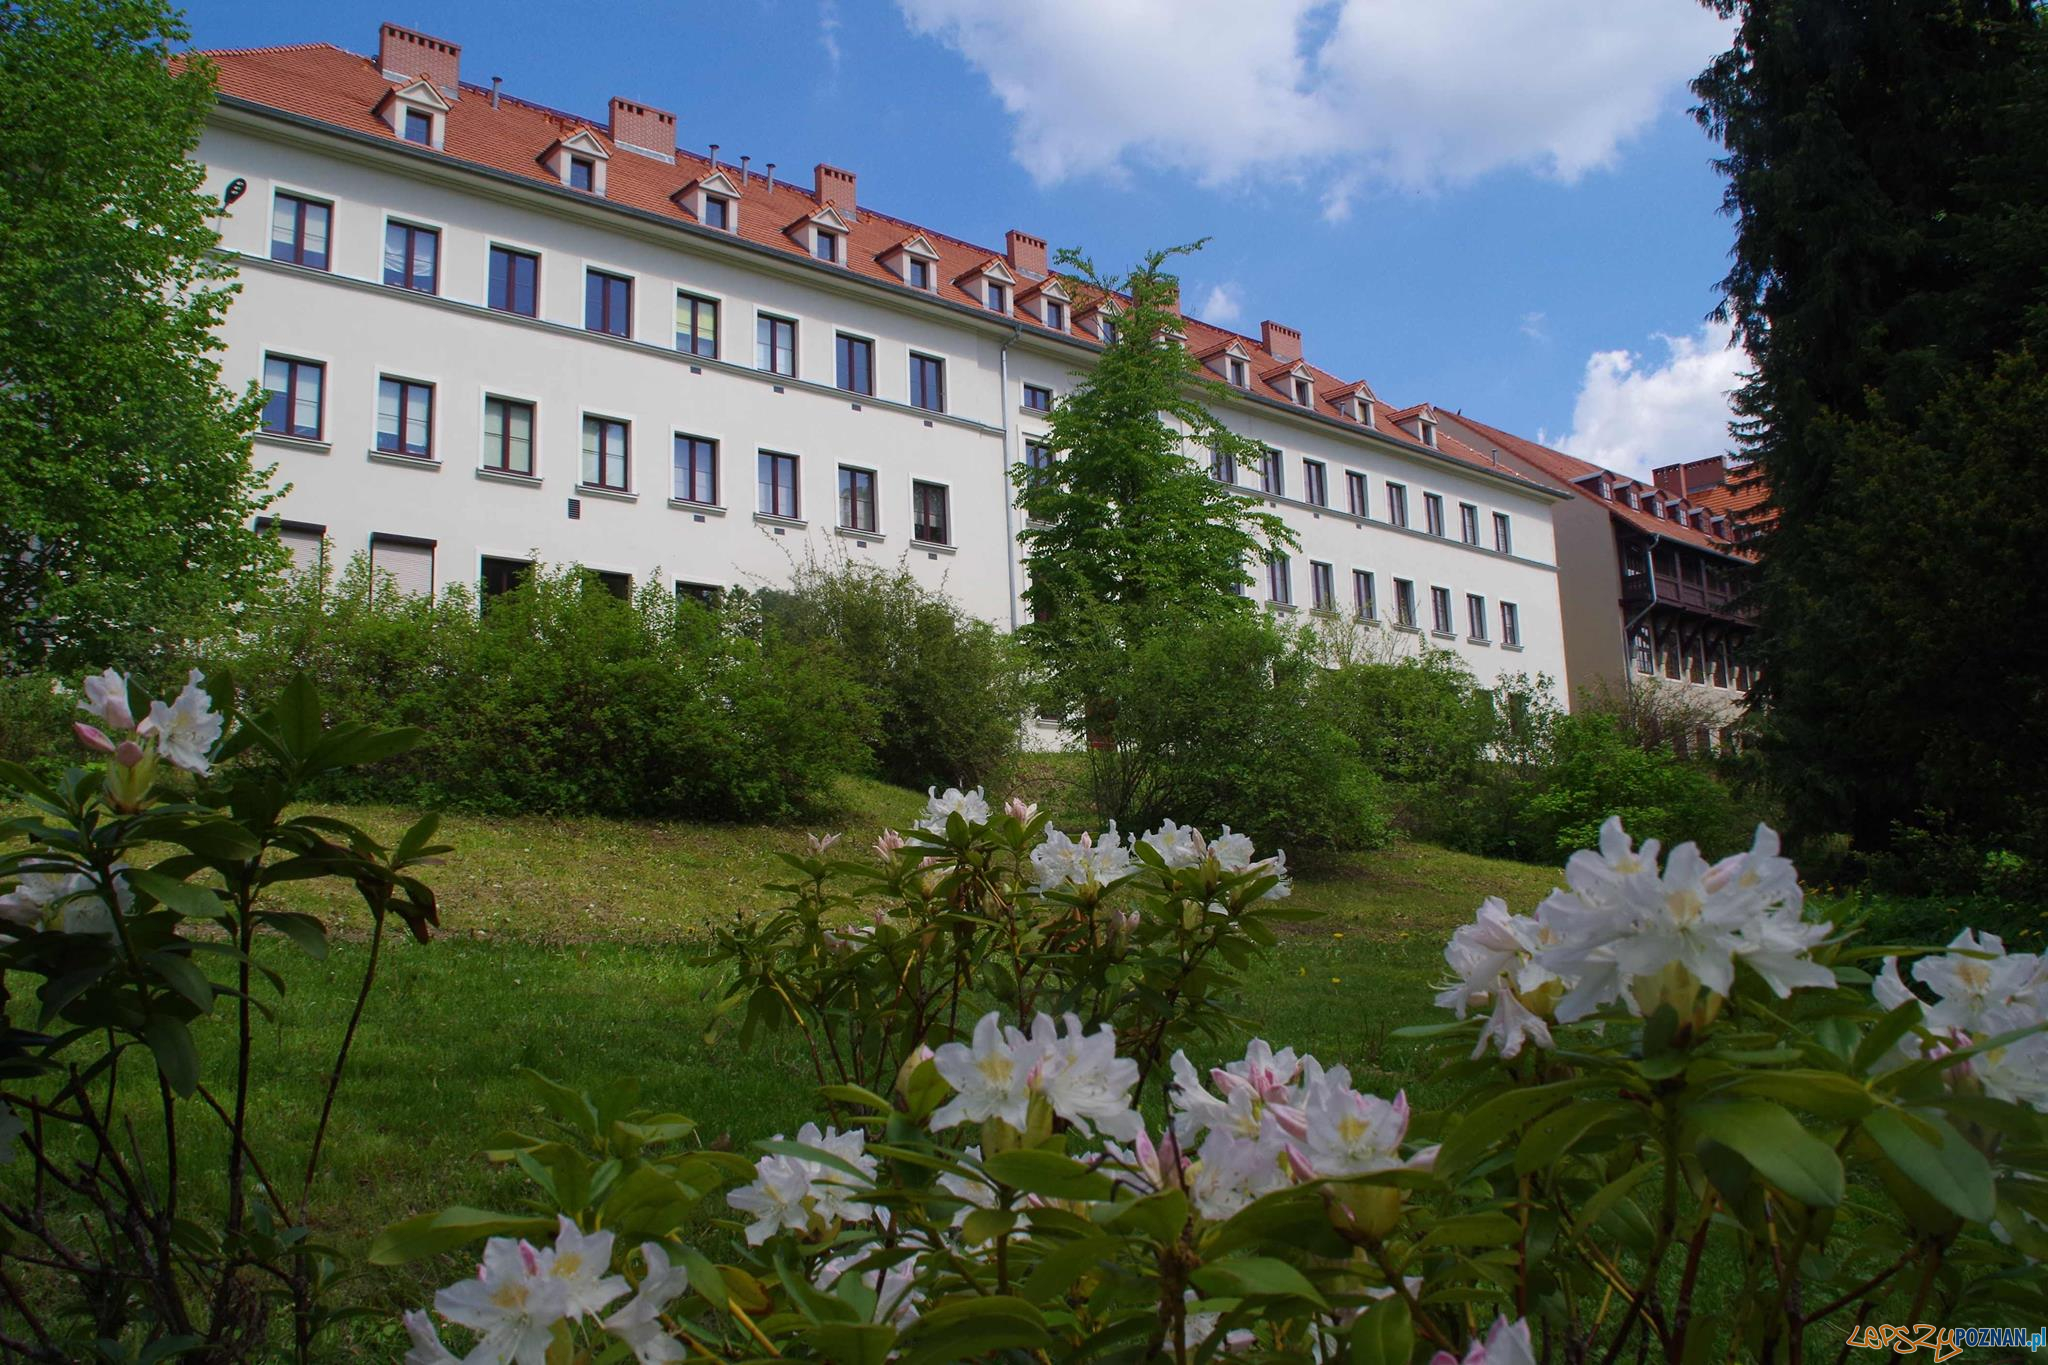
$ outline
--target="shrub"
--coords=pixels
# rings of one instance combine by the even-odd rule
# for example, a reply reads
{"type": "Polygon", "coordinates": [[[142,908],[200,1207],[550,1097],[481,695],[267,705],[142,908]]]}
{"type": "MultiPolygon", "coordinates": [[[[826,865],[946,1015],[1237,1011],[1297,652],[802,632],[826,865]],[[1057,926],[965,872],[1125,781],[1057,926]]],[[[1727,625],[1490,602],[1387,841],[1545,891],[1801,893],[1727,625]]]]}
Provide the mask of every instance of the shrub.
{"type": "Polygon", "coordinates": [[[1646,749],[1633,742],[1609,716],[1559,715],[1553,725],[1547,752],[1520,790],[1522,798],[1503,833],[1504,850],[1522,857],[1555,858],[1592,843],[1607,816],[1619,814],[1632,829],[1667,842],[1688,834],[1713,856],[1732,852],[1746,845],[1757,822],[1703,762],[1682,760],[1667,750],[1646,749]]]}
{"type": "Polygon", "coordinates": [[[12,676],[0,676],[0,760],[18,763],[42,777],[55,776],[74,752],[64,741],[75,696],[59,679],[39,672],[12,676]]]}
{"type": "Polygon", "coordinates": [[[866,694],[874,716],[872,747],[877,771],[887,781],[919,790],[934,785],[981,785],[1006,774],[1016,755],[1026,713],[1022,664],[1012,640],[986,622],[966,615],[947,595],[922,586],[907,570],[847,562],[825,565],[812,561],[796,569],[790,588],[760,591],[757,605],[772,637],[796,646],[833,649],[866,694]]]}

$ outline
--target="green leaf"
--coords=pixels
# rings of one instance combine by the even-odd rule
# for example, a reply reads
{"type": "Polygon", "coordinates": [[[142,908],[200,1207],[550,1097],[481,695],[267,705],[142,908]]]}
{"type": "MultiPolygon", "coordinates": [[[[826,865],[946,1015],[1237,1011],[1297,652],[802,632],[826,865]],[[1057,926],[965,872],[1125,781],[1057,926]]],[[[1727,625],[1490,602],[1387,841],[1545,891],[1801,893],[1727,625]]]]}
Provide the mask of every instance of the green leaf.
{"type": "Polygon", "coordinates": [[[1867,1073],[1880,1061],[1920,1022],[1924,1014],[1923,1005],[1917,1000],[1908,1000],[1890,1011],[1874,1024],[1855,1051],[1850,1064],[1859,1075],[1867,1073]]]}
{"type": "Polygon", "coordinates": [[[1350,1333],[1352,1365],[1407,1365],[1414,1352],[1415,1334],[1411,1313],[1406,1301],[1396,1295],[1373,1304],[1357,1320],[1350,1333]]]}
{"type": "Polygon", "coordinates": [[[512,1215],[459,1206],[434,1213],[422,1214],[390,1225],[379,1232],[373,1240],[366,1259],[373,1265],[398,1265],[451,1250],[493,1236],[521,1237],[544,1236],[556,1230],[556,1220],[548,1217],[512,1215]]]}
{"type": "Polygon", "coordinates": [[[1835,1071],[1800,1069],[1796,1070],[1745,1072],[1729,1083],[1713,1088],[1713,1095],[1743,1095],[1767,1099],[1844,1123],[1854,1123],[1880,1103],[1861,1081],[1835,1071]]]}
{"type": "Polygon", "coordinates": [[[166,950],[151,953],[144,960],[172,989],[189,1001],[202,1014],[211,1012],[214,990],[212,983],[187,955],[166,950]]]}
{"type": "Polygon", "coordinates": [[[1600,1076],[1583,1076],[1547,1085],[1515,1088],[1488,1100],[1458,1120],[1443,1140],[1435,1169],[1453,1175],[1464,1172],[1478,1158],[1523,1125],[1569,1099],[1573,1094],[1608,1083],[1600,1076]]]}
{"type": "Polygon", "coordinates": [[[212,889],[195,886],[148,869],[130,869],[125,878],[131,886],[155,899],[171,910],[188,917],[213,920],[223,912],[224,903],[212,889]]]}
{"type": "Polygon", "coordinates": [[[1107,1200],[1114,1191],[1114,1183],[1109,1177],[1063,1155],[1040,1149],[1019,1149],[990,1156],[983,1164],[988,1174],[1003,1184],[1025,1193],[1060,1199],[1107,1200]]]}
{"type": "Polygon", "coordinates": [[[323,923],[314,916],[298,912],[264,911],[255,916],[256,922],[283,935],[308,956],[316,960],[325,960],[329,946],[323,923]]]}
{"type": "Polygon", "coordinates": [[[899,1365],[944,1365],[1006,1349],[1034,1350],[1051,1343],[1038,1308],[1015,1296],[991,1295],[950,1298],[924,1312],[903,1336],[899,1365]]]}
{"type": "Polygon", "coordinates": [[[1697,1135],[1717,1142],[1740,1155],[1757,1174],[1790,1198],[1810,1207],[1833,1207],[1840,1203],[1844,1189],[1844,1169],[1831,1146],[1813,1137],[1788,1110],[1767,1101],[1739,1100],[1702,1105],[1688,1112],[1688,1123],[1697,1135]]]}
{"type": "Polygon", "coordinates": [[[1322,1296],[1297,1268],[1285,1261],[1269,1257],[1250,1256],[1225,1258],[1197,1268],[1189,1273],[1189,1281],[1205,1294],[1217,1297],[1287,1297],[1304,1299],[1318,1307],[1327,1307],[1322,1296]]]}
{"type": "Polygon", "coordinates": [[[1996,1210],[1996,1194],[1991,1164],[1952,1125],[1937,1117],[1885,1109],[1866,1116],[1861,1128],[1896,1167],[1926,1193],[1963,1218],[1979,1223],[1989,1223],[1996,1210]]]}
{"type": "Polygon", "coordinates": [[[1640,1106],[1621,1101],[1601,1101],[1567,1106],[1542,1118],[1529,1127],[1516,1153],[1515,1170],[1519,1176],[1552,1166],[1595,1126],[1611,1121],[1630,1121],[1639,1119],[1644,1112],[1640,1106]]]}
{"type": "Polygon", "coordinates": [[[884,1324],[834,1322],[809,1328],[801,1334],[819,1353],[821,1358],[844,1365],[885,1365],[899,1337],[895,1327],[884,1324]]]}
{"type": "Polygon", "coordinates": [[[1047,1303],[1064,1295],[1078,1279],[1098,1266],[1115,1262],[1119,1242],[1113,1237],[1094,1236],[1060,1244],[1045,1254],[1020,1285],[1021,1295],[1033,1303],[1047,1303]]]}
{"type": "Polygon", "coordinates": [[[975,1208],[968,1213],[961,1226],[961,1236],[970,1245],[978,1245],[1008,1234],[1015,1227],[1018,1216],[1015,1210],[984,1208],[975,1208]]]}
{"type": "Polygon", "coordinates": [[[1421,1245],[1494,1247],[1511,1245],[1521,1237],[1521,1225],[1513,1218],[1500,1212],[1483,1212],[1450,1216],[1439,1220],[1431,1226],[1421,1241],[1421,1245]]]}
{"type": "Polygon", "coordinates": [[[160,1072],[174,1093],[181,1097],[189,1097],[197,1089],[199,1065],[197,1051],[189,1030],[183,1020],[161,1013],[148,1015],[140,1032],[155,1058],[160,1072]]]}

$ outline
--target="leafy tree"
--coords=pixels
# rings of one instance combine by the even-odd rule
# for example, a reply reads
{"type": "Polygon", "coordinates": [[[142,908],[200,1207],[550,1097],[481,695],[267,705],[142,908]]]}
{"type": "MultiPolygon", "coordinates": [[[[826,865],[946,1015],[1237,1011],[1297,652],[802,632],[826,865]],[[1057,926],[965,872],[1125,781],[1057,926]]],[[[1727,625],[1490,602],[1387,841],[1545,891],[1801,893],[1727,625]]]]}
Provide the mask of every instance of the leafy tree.
{"type": "Polygon", "coordinates": [[[1017,471],[1030,582],[1026,594],[1034,619],[1022,632],[1048,682],[1054,707],[1098,730],[1111,718],[1100,713],[1096,674],[1104,659],[1133,646],[1161,625],[1250,611],[1253,604],[1242,595],[1247,560],[1296,542],[1279,518],[1260,509],[1256,498],[1209,476],[1209,453],[1242,466],[1264,458],[1262,446],[1223,427],[1206,405],[1223,395],[1223,386],[1205,378],[1181,340],[1177,279],[1164,268],[1170,260],[1200,248],[1197,243],[1150,253],[1121,280],[1108,280],[1086,257],[1067,249],[1056,257],[1077,296],[1111,300],[1119,309],[1116,334],[1089,375],[1053,410],[1047,442],[1055,458],[1050,469],[1017,471]]]}
{"type": "Polygon", "coordinates": [[[0,0],[0,123],[8,132],[0,167],[0,623],[0,669],[133,660],[149,651],[148,630],[178,633],[226,603],[248,600],[282,558],[275,541],[250,528],[250,517],[267,504],[266,472],[252,468],[248,440],[262,400],[255,391],[238,396],[219,384],[217,326],[235,290],[231,268],[215,255],[214,203],[199,192],[204,170],[189,159],[214,96],[205,63],[170,51],[189,36],[180,20],[157,0],[0,0]]]}
{"type": "Polygon", "coordinates": [[[1863,849],[1882,849],[1931,808],[1985,843],[2048,853],[2048,746],[2041,731],[2048,658],[2037,624],[2048,611],[2048,589],[2033,565],[2048,526],[2048,491],[2037,471],[2048,307],[2048,45],[2041,8],[2024,0],[1707,0],[1737,23],[1733,45],[1694,82],[1700,122],[1725,146],[1726,204],[1738,227],[1725,304],[1755,365],[1737,400],[1739,441],[1760,462],[1779,515],[1762,547],[1758,692],[1771,771],[1800,830],[1848,832],[1863,849]]]}

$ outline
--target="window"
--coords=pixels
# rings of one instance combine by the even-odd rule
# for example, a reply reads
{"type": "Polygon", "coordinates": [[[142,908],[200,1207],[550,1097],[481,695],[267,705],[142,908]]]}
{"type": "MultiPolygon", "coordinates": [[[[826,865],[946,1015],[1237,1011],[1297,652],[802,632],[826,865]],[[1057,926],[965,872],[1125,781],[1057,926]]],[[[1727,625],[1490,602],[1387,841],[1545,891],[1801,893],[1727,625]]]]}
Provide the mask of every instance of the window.
{"type": "Polygon", "coordinates": [[[332,210],[328,204],[280,192],[274,200],[270,253],[271,259],[322,270],[329,269],[328,250],[332,210]]]}
{"type": "Polygon", "coordinates": [[[837,263],[840,255],[839,246],[840,241],[839,234],[820,230],[813,230],[812,253],[817,260],[830,263],[837,263]]]}
{"type": "Polygon", "coordinates": [[[530,477],[534,474],[533,448],[534,405],[528,402],[487,396],[485,402],[482,460],[484,468],[530,477]]]}
{"type": "Polygon", "coordinates": [[[722,196],[704,194],[702,198],[705,226],[720,230],[730,230],[730,201],[722,196]]]}
{"type": "Polygon", "coordinates": [[[262,429],[272,433],[314,440],[321,439],[324,417],[324,364],[266,354],[264,369],[264,385],[269,394],[262,414],[262,429]]]}
{"type": "Polygon", "coordinates": [[[723,589],[716,585],[696,583],[678,580],[674,586],[678,603],[688,602],[716,612],[722,601],[723,589]]]}
{"type": "Polygon", "coordinates": [[[1049,329],[1064,332],[1066,328],[1066,309],[1063,303],[1053,300],[1047,300],[1043,302],[1044,324],[1049,329]]]}
{"type": "Polygon", "coordinates": [[[1509,514],[1497,512],[1492,516],[1494,548],[1502,554],[1513,554],[1511,522],[1509,514]]]}
{"type": "Polygon", "coordinates": [[[1328,563],[1311,561],[1312,608],[1318,611],[1336,611],[1333,566],[1328,563]]]}
{"type": "Polygon", "coordinates": [[[1510,602],[1501,602],[1499,606],[1502,644],[1506,646],[1519,647],[1521,642],[1518,605],[1510,602]]]}
{"type": "Polygon", "coordinates": [[[839,332],[835,344],[838,387],[847,391],[868,395],[873,395],[873,341],[839,332]]]}
{"type": "Polygon", "coordinates": [[[985,298],[987,307],[993,311],[1008,312],[1008,296],[1006,286],[994,279],[985,280],[985,298]]]}
{"type": "Polygon", "coordinates": [[[1655,672],[1653,644],[1649,630],[1645,627],[1637,629],[1632,644],[1632,654],[1635,671],[1644,675],[1651,675],[1655,672]]]}
{"type": "Polygon", "coordinates": [[[1304,460],[1304,497],[1308,502],[1320,506],[1328,506],[1326,466],[1321,462],[1304,460]]]}
{"type": "Polygon", "coordinates": [[[931,287],[931,263],[922,259],[908,258],[907,282],[914,288],[929,291],[931,287]]]}
{"type": "Polygon", "coordinates": [[[718,505],[717,442],[676,432],[673,449],[673,496],[675,500],[710,506],[718,505]]]}
{"type": "Polygon", "coordinates": [[[1023,406],[1028,410],[1044,412],[1051,410],[1053,397],[1052,390],[1048,387],[1026,383],[1023,387],[1023,406]]]}
{"type": "Polygon", "coordinates": [[[1362,621],[1374,621],[1377,617],[1374,575],[1366,570],[1354,570],[1352,574],[1353,584],[1354,608],[1357,618],[1362,621]]]}
{"type": "Polygon", "coordinates": [[[382,376],[380,380],[377,416],[376,445],[378,451],[432,459],[431,439],[433,394],[432,385],[382,376]]]}
{"type": "Polygon", "coordinates": [[[1432,628],[1435,633],[1446,635],[1453,634],[1453,624],[1451,593],[1447,587],[1431,587],[1430,592],[1432,607],[1432,628]]]}
{"type": "Polygon", "coordinates": [[[678,291],[676,302],[676,346],[679,351],[705,358],[716,359],[719,353],[719,304],[714,300],[678,291]]]}
{"type": "Polygon", "coordinates": [[[1476,506],[1466,503],[1460,503],[1460,522],[1461,540],[1467,544],[1476,546],[1479,542],[1479,514],[1476,506]]]}
{"type": "Polygon", "coordinates": [[[591,584],[606,594],[620,601],[630,601],[632,589],[632,578],[630,574],[616,571],[586,570],[591,584]]]}
{"type": "Polygon", "coordinates": [[[1396,625],[1410,629],[1416,628],[1416,600],[1414,584],[1410,580],[1394,579],[1396,625]]]}
{"type": "Polygon", "coordinates": [[[404,140],[422,145],[432,145],[432,115],[419,110],[408,109],[404,111],[402,134],[404,140]]]}
{"type": "Polygon", "coordinates": [[[1427,446],[1433,448],[1437,446],[1437,424],[1425,420],[1418,423],[1423,443],[1427,446]]]}
{"type": "Polygon", "coordinates": [[[1297,404],[1305,407],[1313,405],[1313,398],[1312,385],[1308,380],[1298,378],[1293,381],[1294,397],[1297,404]]]}
{"type": "Polygon", "coordinates": [[[1291,560],[1286,554],[1280,554],[1268,558],[1269,599],[1272,603],[1287,605],[1292,603],[1291,586],[1291,560]]]}
{"type": "Polygon", "coordinates": [[[913,540],[936,545],[950,545],[949,491],[945,486],[921,481],[913,481],[913,540]]]}
{"type": "Polygon", "coordinates": [[[1467,594],[1468,622],[1468,634],[1474,641],[1485,641],[1488,637],[1488,616],[1484,596],[1467,594]]]}
{"type": "Polygon", "coordinates": [[[570,156],[569,161],[569,172],[568,183],[570,188],[582,191],[590,191],[594,188],[595,172],[595,163],[591,158],[580,156],[570,156]]]}
{"type": "Polygon", "coordinates": [[[586,329],[620,337],[631,337],[631,281],[627,278],[592,269],[586,274],[586,329]]]}
{"type": "Polygon", "coordinates": [[[537,313],[537,279],[538,257],[533,254],[499,246],[491,246],[489,257],[488,307],[533,318],[537,313]]]}
{"type": "Polygon", "coordinates": [[[1438,537],[1442,537],[1446,534],[1444,501],[1440,495],[1433,493],[1424,493],[1426,529],[1428,534],[1438,537]]]}
{"type": "Polygon", "coordinates": [[[791,320],[762,314],[757,321],[757,368],[772,373],[792,377],[796,375],[796,323],[791,320]]]}
{"type": "MultiPolygon", "coordinates": [[[[1025,465],[1028,471],[1026,491],[1034,491],[1048,486],[1054,462],[1053,452],[1049,446],[1041,442],[1027,441],[1025,447],[1025,465]]],[[[1034,521],[1041,518],[1032,517],[1034,521]]]]}
{"type": "Polygon", "coordinates": [[[1348,509],[1353,515],[1363,518],[1369,517],[1368,489],[1366,475],[1357,471],[1346,471],[1347,503],[1348,509]]]}
{"type": "Polygon", "coordinates": [[[759,511],[764,514],[792,519],[799,518],[798,479],[798,460],[796,456],[762,451],[758,456],[758,493],[759,511]]]}
{"type": "Polygon", "coordinates": [[[839,470],[839,525],[846,529],[872,533],[877,530],[876,509],[876,480],[873,471],[842,466],[839,470]]]}
{"type": "Polygon", "coordinates": [[[1407,490],[1404,485],[1388,482],[1386,486],[1388,520],[1391,525],[1404,528],[1408,526],[1407,490]]]}
{"type": "Polygon", "coordinates": [[[1228,359],[1227,370],[1228,383],[1240,388],[1248,387],[1248,369],[1247,362],[1241,359],[1233,357],[1228,359]]]}
{"type": "Polygon", "coordinates": [[[1103,315],[1098,318],[1097,331],[1100,341],[1106,346],[1115,344],[1118,338],[1118,327],[1114,318],[1107,315],[1103,315]]]}
{"type": "Polygon", "coordinates": [[[583,442],[582,483],[589,486],[627,492],[630,486],[629,442],[630,438],[628,423],[613,419],[587,415],[583,419],[583,442]]]}
{"type": "Polygon", "coordinates": [[[521,586],[530,576],[533,567],[529,562],[487,557],[483,557],[480,567],[480,600],[484,604],[521,586]]]}
{"type": "Polygon", "coordinates": [[[937,412],[945,411],[945,369],[943,360],[913,352],[910,356],[911,386],[911,401],[914,406],[937,412]]]}
{"type": "Polygon", "coordinates": [[[383,264],[383,282],[387,285],[430,293],[437,292],[439,231],[398,222],[387,222],[383,264]]]}
{"type": "Polygon", "coordinates": [[[1261,492],[1281,497],[1285,492],[1283,455],[1280,451],[1268,448],[1262,456],[1260,470],[1261,492]]]}
{"type": "Polygon", "coordinates": [[[1237,471],[1234,455],[1227,452],[1211,450],[1210,470],[1212,477],[1219,482],[1233,484],[1237,483],[1237,471]]]}

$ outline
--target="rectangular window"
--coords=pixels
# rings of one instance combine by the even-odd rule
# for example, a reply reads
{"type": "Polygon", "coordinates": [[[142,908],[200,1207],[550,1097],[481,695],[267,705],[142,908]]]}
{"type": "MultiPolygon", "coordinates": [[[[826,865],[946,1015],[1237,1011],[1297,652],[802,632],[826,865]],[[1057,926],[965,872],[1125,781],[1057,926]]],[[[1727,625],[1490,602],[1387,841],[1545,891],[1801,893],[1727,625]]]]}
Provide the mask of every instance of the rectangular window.
{"type": "Polygon", "coordinates": [[[262,414],[262,429],[274,433],[315,440],[321,439],[324,419],[324,363],[266,354],[264,369],[264,385],[269,394],[262,414]]]}
{"type": "Polygon", "coordinates": [[[399,222],[387,222],[383,262],[383,284],[430,293],[437,293],[439,231],[399,222]]]}
{"type": "Polygon", "coordinates": [[[822,262],[835,263],[839,260],[839,236],[835,233],[823,231],[815,231],[813,235],[813,256],[822,262]]]}
{"type": "MultiPolygon", "coordinates": [[[[1027,441],[1025,447],[1025,465],[1028,471],[1026,491],[1034,491],[1045,487],[1049,484],[1054,458],[1051,447],[1039,441],[1027,441]]],[[[1033,516],[1034,521],[1041,519],[1033,516]]]]}
{"type": "Polygon", "coordinates": [[[1237,483],[1237,470],[1234,455],[1226,452],[1211,450],[1211,476],[1218,482],[1233,484],[1237,483]]]}
{"type": "Polygon", "coordinates": [[[1407,490],[1404,485],[1388,482],[1386,486],[1388,520],[1391,525],[1403,528],[1408,526],[1407,490]]]}
{"type": "Polygon", "coordinates": [[[1495,512],[1492,518],[1493,527],[1494,549],[1503,554],[1513,554],[1511,522],[1508,513],[1495,512]]]}
{"type": "Polygon", "coordinates": [[[1313,398],[1312,387],[1309,381],[1297,378],[1294,382],[1295,400],[1297,404],[1306,407],[1313,406],[1313,398]]]}
{"type": "Polygon", "coordinates": [[[718,301],[678,291],[676,302],[676,346],[679,351],[704,358],[717,359],[719,352],[719,306],[718,301]]]}
{"type": "Polygon", "coordinates": [[[913,539],[933,545],[950,545],[949,489],[945,486],[921,481],[913,481],[913,539]]]}
{"type": "Polygon", "coordinates": [[[620,337],[631,337],[631,279],[592,269],[586,275],[586,329],[620,337]]]}
{"type": "Polygon", "coordinates": [[[589,576],[589,581],[606,594],[622,602],[631,601],[632,589],[632,578],[630,574],[616,571],[586,570],[589,576]]]}
{"type": "Polygon", "coordinates": [[[1000,312],[1008,312],[1007,302],[1008,298],[1006,286],[996,280],[987,280],[985,294],[987,308],[1000,312]]]}
{"type": "Polygon", "coordinates": [[[537,316],[537,273],[539,258],[533,254],[504,247],[491,246],[489,256],[488,305],[491,309],[532,317],[537,316]]]}
{"type": "Polygon", "coordinates": [[[532,403],[496,397],[487,397],[484,405],[483,468],[529,477],[534,474],[533,439],[535,409],[532,403]]]}
{"type": "Polygon", "coordinates": [[[1112,317],[1104,315],[1099,318],[1097,325],[1098,338],[1106,346],[1114,345],[1118,339],[1118,328],[1116,320],[1112,317]]]}
{"type": "Polygon", "coordinates": [[[1288,556],[1282,554],[1268,558],[1269,600],[1277,604],[1291,604],[1291,562],[1288,556]]]}
{"type": "Polygon", "coordinates": [[[1044,304],[1044,322],[1049,329],[1062,332],[1066,331],[1066,318],[1065,305],[1057,301],[1047,300],[1044,304]]]}
{"type": "Polygon", "coordinates": [[[678,580],[674,586],[678,603],[688,602],[713,611],[719,610],[724,589],[716,585],[696,583],[678,580]]]}
{"type": "Polygon", "coordinates": [[[1053,396],[1051,388],[1026,383],[1023,388],[1023,406],[1028,410],[1044,412],[1051,411],[1053,396]]]}
{"type": "Polygon", "coordinates": [[[332,209],[328,204],[294,195],[279,193],[274,199],[270,255],[273,260],[324,270],[329,268],[329,243],[332,209]]]}
{"type": "Polygon", "coordinates": [[[1285,492],[1284,465],[1282,452],[1268,448],[1262,456],[1260,474],[1262,492],[1281,497],[1285,492]]]}
{"type": "Polygon", "coordinates": [[[595,163],[589,157],[571,156],[569,163],[569,188],[586,192],[593,190],[595,174],[595,163]]]}
{"type": "Polygon", "coordinates": [[[758,497],[759,511],[764,514],[797,520],[800,514],[798,494],[798,456],[762,451],[758,460],[758,497]]]}
{"type": "Polygon", "coordinates": [[[1335,611],[1334,570],[1332,564],[1311,561],[1312,607],[1318,611],[1335,611]]]}
{"type": "Polygon", "coordinates": [[[937,412],[945,412],[945,365],[942,359],[913,352],[910,356],[911,388],[910,397],[913,406],[937,412]]]}
{"type": "Polygon", "coordinates": [[[1432,607],[1432,629],[1439,634],[1454,634],[1451,592],[1447,587],[1431,587],[1430,592],[1432,607]]]}
{"type": "Polygon", "coordinates": [[[431,440],[433,389],[431,385],[382,376],[380,380],[375,449],[384,452],[431,458],[431,440]]]}
{"type": "Polygon", "coordinates": [[[878,529],[876,515],[876,480],[873,471],[842,466],[839,470],[839,525],[845,529],[874,533],[878,529]]]}
{"type": "Polygon", "coordinates": [[[673,496],[676,500],[710,506],[718,504],[717,442],[677,432],[674,436],[673,465],[673,496]]]}
{"type": "Polygon", "coordinates": [[[1320,506],[1328,506],[1326,466],[1321,462],[1304,460],[1304,498],[1310,503],[1320,506]]]}
{"type": "Polygon", "coordinates": [[[1417,628],[1415,587],[1412,580],[1394,579],[1396,625],[1411,629],[1417,628]]]}
{"type": "Polygon", "coordinates": [[[1424,496],[1426,526],[1427,534],[1442,538],[1445,534],[1445,509],[1441,495],[1426,492],[1424,496]]]}
{"type": "Polygon", "coordinates": [[[929,262],[918,258],[909,258],[907,281],[914,289],[927,290],[931,289],[931,266],[929,262]]]}
{"type": "Polygon", "coordinates": [[[431,145],[432,131],[432,116],[424,111],[408,109],[404,112],[402,136],[405,140],[422,145],[431,145]]]}
{"type": "Polygon", "coordinates": [[[1375,584],[1373,573],[1363,570],[1354,570],[1352,574],[1353,584],[1354,607],[1357,618],[1362,621],[1374,621],[1377,615],[1375,584]]]}
{"type": "Polygon", "coordinates": [[[1460,503],[1460,522],[1461,538],[1464,543],[1475,546],[1479,544],[1479,514],[1476,506],[1466,503],[1460,503]]]}
{"type": "Polygon", "coordinates": [[[1501,628],[1501,640],[1504,645],[1518,647],[1522,644],[1520,630],[1518,605],[1511,602],[1503,602],[1499,604],[1501,628]]]}
{"type": "Polygon", "coordinates": [[[1368,489],[1366,475],[1357,471],[1347,471],[1346,478],[1348,510],[1354,515],[1363,518],[1369,517],[1368,489]]]}
{"type": "Polygon", "coordinates": [[[1488,616],[1484,596],[1467,594],[1468,620],[1468,633],[1472,639],[1482,641],[1488,638],[1488,616]]]}
{"type": "Polygon", "coordinates": [[[630,433],[628,424],[619,420],[587,415],[583,419],[582,484],[625,492],[630,489],[630,433]]]}
{"type": "Polygon", "coordinates": [[[796,323],[791,320],[762,314],[757,320],[757,368],[772,373],[792,377],[796,376],[796,323]]]}
{"type": "Polygon", "coordinates": [[[532,563],[489,557],[483,557],[480,567],[480,600],[487,605],[491,600],[514,590],[523,584],[531,574],[532,563]]]}
{"type": "Polygon", "coordinates": [[[1245,361],[1231,356],[1228,361],[1227,368],[1228,382],[1235,387],[1244,388],[1248,386],[1248,367],[1245,361]]]}
{"type": "Polygon", "coordinates": [[[839,332],[835,344],[838,388],[868,396],[873,394],[873,341],[839,332]]]}
{"type": "Polygon", "coordinates": [[[708,227],[720,230],[729,230],[730,224],[729,201],[721,196],[707,194],[703,196],[704,214],[704,223],[708,227]]]}

